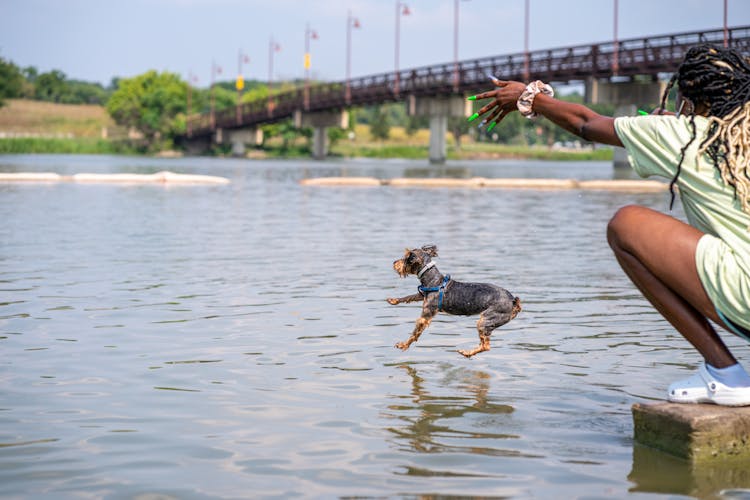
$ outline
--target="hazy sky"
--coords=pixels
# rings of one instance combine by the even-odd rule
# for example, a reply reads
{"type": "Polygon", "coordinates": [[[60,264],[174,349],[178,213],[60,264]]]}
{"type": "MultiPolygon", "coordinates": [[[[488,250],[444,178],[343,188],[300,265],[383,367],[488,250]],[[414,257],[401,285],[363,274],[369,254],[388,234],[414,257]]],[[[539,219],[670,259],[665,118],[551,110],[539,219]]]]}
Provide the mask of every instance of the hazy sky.
{"type": "MultiPolygon", "coordinates": [[[[212,59],[224,70],[219,79],[233,79],[238,73],[238,52],[241,48],[251,59],[243,68],[244,77],[268,80],[269,40],[272,35],[282,48],[274,57],[274,79],[302,77],[306,22],[318,33],[320,39],[311,41],[312,75],[325,80],[343,80],[346,72],[346,30],[348,9],[358,19],[362,27],[352,31],[352,73],[353,77],[390,71],[394,68],[396,0],[0,0],[0,55],[22,67],[35,66],[41,71],[60,69],[70,78],[107,83],[115,76],[131,77],[151,69],[175,72],[186,78],[190,70],[198,79],[197,86],[207,86],[210,80],[212,59]]],[[[612,40],[614,31],[614,0],[530,0],[529,49],[534,50],[612,40]]],[[[464,59],[521,52],[524,47],[524,0],[462,0],[459,5],[459,57],[464,59]]],[[[723,27],[724,0],[619,0],[619,39],[723,27]]],[[[453,61],[454,0],[405,0],[412,14],[401,18],[400,65],[401,69],[453,61]]],[[[727,0],[729,26],[750,25],[750,0],[727,0]]]]}

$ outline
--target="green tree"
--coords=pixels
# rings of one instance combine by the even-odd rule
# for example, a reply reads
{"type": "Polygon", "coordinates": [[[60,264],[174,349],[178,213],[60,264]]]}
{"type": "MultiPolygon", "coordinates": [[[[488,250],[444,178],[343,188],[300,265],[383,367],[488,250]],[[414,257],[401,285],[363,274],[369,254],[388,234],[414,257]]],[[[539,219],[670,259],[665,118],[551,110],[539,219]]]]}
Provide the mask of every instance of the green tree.
{"type": "Polygon", "coordinates": [[[0,106],[4,105],[4,99],[9,98],[20,97],[22,94],[24,82],[25,80],[19,68],[13,63],[2,58],[0,58],[0,106]]]}
{"type": "Polygon", "coordinates": [[[370,124],[370,131],[373,137],[382,140],[388,139],[390,134],[390,117],[387,111],[383,107],[377,108],[377,110],[370,124]]]}
{"type": "Polygon", "coordinates": [[[427,128],[429,125],[427,117],[419,116],[408,116],[406,119],[405,131],[407,136],[411,137],[416,134],[419,129],[427,128]]]}
{"type": "Polygon", "coordinates": [[[65,74],[59,70],[52,70],[52,71],[44,73],[38,75],[35,81],[35,97],[39,100],[53,102],[64,102],[68,91],[65,74]]]}
{"type": "Polygon", "coordinates": [[[461,137],[467,133],[471,127],[471,123],[467,122],[466,118],[462,117],[448,117],[448,129],[454,137],[455,149],[460,151],[461,147],[461,137]]]}
{"type": "Polygon", "coordinates": [[[117,89],[107,101],[107,110],[116,123],[128,127],[132,127],[141,132],[151,148],[161,140],[170,141],[175,135],[184,132],[184,114],[186,110],[186,99],[187,85],[177,74],[166,72],[160,73],[152,70],[133,78],[119,80],[117,89]]]}

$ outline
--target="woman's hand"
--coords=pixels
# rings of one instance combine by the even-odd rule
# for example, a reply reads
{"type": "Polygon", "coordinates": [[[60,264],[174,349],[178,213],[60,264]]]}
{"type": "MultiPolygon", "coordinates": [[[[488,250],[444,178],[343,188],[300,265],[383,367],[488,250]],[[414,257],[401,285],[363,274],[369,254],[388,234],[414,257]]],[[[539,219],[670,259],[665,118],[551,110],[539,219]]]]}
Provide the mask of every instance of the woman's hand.
{"type": "Polygon", "coordinates": [[[513,81],[492,80],[497,89],[472,96],[471,100],[493,99],[492,101],[480,109],[469,121],[472,121],[478,117],[485,115],[482,122],[488,124],[488,130],[490,130],[506,116],[510,113],[517,110],[517,101],[527,86],[521,82],[513,81]]]}

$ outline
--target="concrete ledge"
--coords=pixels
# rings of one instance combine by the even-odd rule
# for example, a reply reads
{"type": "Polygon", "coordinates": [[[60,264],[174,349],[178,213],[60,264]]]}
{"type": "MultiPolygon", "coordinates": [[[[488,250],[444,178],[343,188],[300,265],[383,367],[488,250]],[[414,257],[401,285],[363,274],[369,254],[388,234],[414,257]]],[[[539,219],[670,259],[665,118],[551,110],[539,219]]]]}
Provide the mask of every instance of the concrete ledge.
{"type": "Polygon", "coordinates": [[[750,461],[750,407],[735,408],[700,404],[678,404],[665,402],[652,404],[633,404],[632,411],[634,426],[634,439],[639,443],[694,462],[731,461],[750,461]]]}
{"type": "Polygon", "coordinates": [[[591,180],[589,181],[581,181],[577,184],[580,189],[599,190],[632,191],[639,192],[660,191],[664,191],[668,189],[668,184],[659,181],[651,180],[591,180]]]}
{"type": "Polygon", "coordinates": [[[398,187],[426,187],[430,188],[441,187],[452,187],[475,188],[481,187],[484,179],[480,178],[395,178],[385,183],[388,185],[398,187]]]}
{"type": "Polygon", "coordinates": [[[557,190],[564,189],[574,189],[578,187],[578,182],[570,179],[536,179],[532,178],[528,179],[522,178],[485,178],[482,182],[482,186],[490,188],[534,189],[553,189],[557,190]]]}
{"type": "Polygon", "coordinates": [[[320,178],[314,178],[304,179],[300,181],[300,184],[312,186],[379,186],[383,183],[376,178],[368,177],[324,177],[320,178]]]}
{"type": "Polygon", "coordinates": [[[647,192],[666,191],[668,187],[667,183],[651,180],[597,180],[579,181],[571,179],[529,178],[485,178],[481,177],[467,178],[397,178],[380,180],[372,177],[324,177],[304,179],[299,182],[303,185],[316,186],[380,186],[434,188],[490,188],[513,189],[556,190],[569,190],[573,189],[588,190],[598,190],[632,192],[647,192]]]}
{"type": "Polygon", "coordinates": [[[62,180],[62,176],[55,173],[0,173],[0,182],[58,182],[62,180]]]}
{"type": "Polygon", "coordinates": [[[85,173],[63,176],[53,173],[0,173],[0,182],[67,182],[90,183],[116,183],[129,184],[152,183],[187,184],[229,184],[229,180],[223,177],[202,175],[181,174],[165,171],[152,174],[107,174],[85,173]]]}

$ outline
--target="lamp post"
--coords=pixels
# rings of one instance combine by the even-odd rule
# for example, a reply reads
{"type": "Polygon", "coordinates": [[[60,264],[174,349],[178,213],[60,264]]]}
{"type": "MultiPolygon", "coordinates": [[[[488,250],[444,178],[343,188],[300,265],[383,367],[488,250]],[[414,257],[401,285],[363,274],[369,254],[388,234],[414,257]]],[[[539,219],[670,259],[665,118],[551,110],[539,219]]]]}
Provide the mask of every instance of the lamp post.
{"type": "Polygon", "coordinates": [[[244,79],[242,71],[242,64],[250,62],[249,56],[243,53],[241,48],[238,52],[238,74],[236,82],[237,95],[236,116],[236,121],[237,125],[241,125],[241,101],[242,91],[244,88],[244,79]]]}
{"type": "Polygon", "coordinates": [[[268,114],[270,117],[273,113],[274,106],[273,99],[273,66],[274,54],[281,51],[281,46],[275,42],[273,36],[271,36],[269,42],[269,57],[268,80],[268,114]]]}
{"type": "Polygon", "coordinates": [[[304,108],[309,110],[310,92],[310,71],[311,63],[310,44],[310,40],[316,40],[319,38],[317,32],[311,29],[308,22],[306,26],[305,37],[305,45],[304,62],[305,76],[304,99],[304,108]]]}
{"type": "Polygon", "coordinates": [[[458,94],[460,81],[459,66],[458,60],[459,60],[458,52],[459,40],[459,1],[470,1],[468,0],[454,0],[454,61],[453,84],[453,91],[458,94]]]}
{"type": "Polygon", "coordinates": [[[528,82],[530,78],[529,44],[529,29],[530,21],[529,23],[530,11],[530,0],[525,0],[524,32],[524,81],[528,82]]]}
{"type": "Polygon", "coordinates": [[[618,28],[618,0],[614,0],[614,23],[613,34],[614,34],[613,41],[613,58],[612,67],[613,75],[617,76],[619,72],[619,51],[618,28]]]}
{"type": "Polygon", "coordinates": [[[215,61],[212,59],[211,77],[210,90],[210,125],[212,130],[214,130],[216,125],[215,118],[215,95],[214,90],[215,74],[221,74],[222,70],[220,66],[216,65],[215,61]]]}
{"type": "Polygon", "coordinates": [[[351,32],[353,27],[359,29],[361,26],[359,20],[352,16],[350,9],[347,15],[347,34],[346,45],[347,49],[346,56],[346,79],[345,100],[347,104],[351,102],[351,87],[350,83],[351,77],[351,32]]]}
{"type": "Polygon", "coordinates": [[[187,136],[190,137],[192,136],[192,125],[191,121],[192,107],[192,83],[198,81],[197,76],[193,75],[191,70],[188,72],[187,93],[187,111],[186,122],[187,136]]]}
{"type": "Polygon", "coordinates": [[[723,44],[724,48],[728,48],[728,28],[727,26],[728,4],[727,0],[724,0],[723,5],[723,25],[724,39],[723,44]]]}
{"type": "Polygon", "coordinates": [[[400,49],[400,19],[401,15],[405,16],[411,14],[408,6],[399,0],[396,1],[395,40],[395,64],[394,87],[394,92],[397,96],[400,91],[399,57],[400,49]]]}

